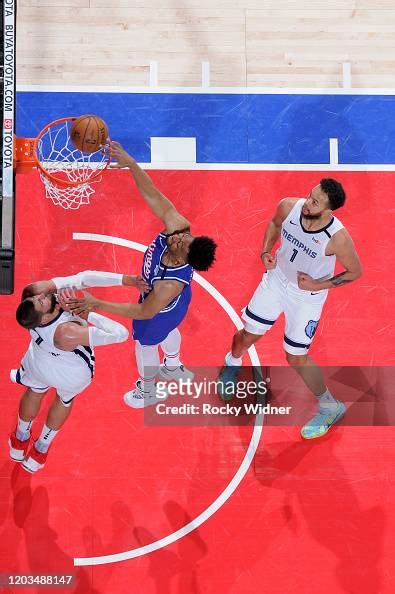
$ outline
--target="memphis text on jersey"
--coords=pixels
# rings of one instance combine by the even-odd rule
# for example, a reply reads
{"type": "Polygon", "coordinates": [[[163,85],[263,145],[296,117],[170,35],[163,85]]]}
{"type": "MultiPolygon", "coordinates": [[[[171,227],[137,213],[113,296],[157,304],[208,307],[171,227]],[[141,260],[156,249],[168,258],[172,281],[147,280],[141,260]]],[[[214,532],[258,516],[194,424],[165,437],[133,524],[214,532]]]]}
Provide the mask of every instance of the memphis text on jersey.
{"type": "Polygon", "coordinates": [[[298,239],[291,234],[287,232],[285,228],[283,226],[282,231],[283,238],[290,242],[291,244],[296,246],[300,249],[304,251],[306,254],[312,258],[316,258],[317,254],[317,253],[312,250],[298,239]]]}

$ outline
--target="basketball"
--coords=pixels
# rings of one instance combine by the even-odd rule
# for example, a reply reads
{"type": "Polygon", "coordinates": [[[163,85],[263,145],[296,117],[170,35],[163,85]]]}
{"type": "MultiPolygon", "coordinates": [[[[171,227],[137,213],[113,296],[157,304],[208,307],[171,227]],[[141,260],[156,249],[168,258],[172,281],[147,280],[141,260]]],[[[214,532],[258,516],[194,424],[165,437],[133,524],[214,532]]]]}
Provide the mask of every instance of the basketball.
{"type": "Polygon", "coordinates": [[[71,128],[70,137],[73,144],[76,148],[83,152],[91,153],[99,150],[100,146],[105,143],[108,136],[108,128],[103,119],[95,115],[88,114],[80,116],[76,119],[71,128]]]}

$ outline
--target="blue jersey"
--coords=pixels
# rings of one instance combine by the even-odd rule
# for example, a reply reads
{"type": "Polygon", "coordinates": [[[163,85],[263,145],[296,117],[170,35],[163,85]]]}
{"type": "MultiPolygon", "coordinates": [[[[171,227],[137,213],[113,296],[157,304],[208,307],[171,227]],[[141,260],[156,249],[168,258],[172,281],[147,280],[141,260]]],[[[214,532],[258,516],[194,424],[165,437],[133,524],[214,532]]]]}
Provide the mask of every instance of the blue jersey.
{"type": "Polygon", "coordinates": [[[176,280],[183,283],[184,287],[180,294],[175,298],[162,310],[152,318],[147,320],[133,320],[133,338],[144,345],[151,345],[158,344],[164,340],[171,331],[179,325],[186,315],[191,298],[191,283],[193,275],[193,270],[192,266],[188,264],[172,267],[167,266],[162,263],[162,258],[167,248],[167,239],[165,233],[160,233],[152,242],[144,254],[142,269],[142,275],[149,285],[151,290],[141,296],[139,302],[144,301],[148,296],[152,290],[155,282],[159,280],[176,280]]]}

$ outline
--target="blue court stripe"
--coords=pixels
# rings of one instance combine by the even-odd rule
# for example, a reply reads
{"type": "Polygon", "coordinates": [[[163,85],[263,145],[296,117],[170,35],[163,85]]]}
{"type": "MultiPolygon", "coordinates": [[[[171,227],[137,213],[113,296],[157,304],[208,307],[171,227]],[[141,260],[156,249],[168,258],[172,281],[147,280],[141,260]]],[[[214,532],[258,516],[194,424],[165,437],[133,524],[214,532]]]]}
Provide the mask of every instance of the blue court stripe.
{"type": "Polygon", "coordinates": [[[197,163],[315,164],[328,163],[328,138],[338,137],[341,148],[342,163],[351,164],[393,164],[395,160],[395,99],[394,95],[322,94],[318,88],[316,94],[226,93],[140,93],[74,92],[66,89],[62,91],[17,91],[17,136],[32,137],[49,122],[64,116],[65,104],[69,113],[82,114],[90,113],[94,102],[95,112],[108,123],[111,133],[138,162],[151,162],[151,136],[193,137],[197,139],[197,163]],[[386,122],[388,132],[383,136],[381,122],[386,122]],[[133,123],[133,135],[129,131],[133,123]],[[213,120],[215,125],[213,142],[213,120]]]}
{"type": "Polygon", "coordinates": [[[308,349],[310,345],[311,344],[304,344],[295,342],[290,339],[285,335],[284,336],[284,342],[291,346],[298,348],[308,349]]]}
{"type": "Polygon", "coordinates": [[[260,323],[268,325],[272,325],[276,322],[275,321],[267,320],[258,316],[250,311],[248,307],[248,305],[245,310],[245,314],[252,319],[260,323]]]}

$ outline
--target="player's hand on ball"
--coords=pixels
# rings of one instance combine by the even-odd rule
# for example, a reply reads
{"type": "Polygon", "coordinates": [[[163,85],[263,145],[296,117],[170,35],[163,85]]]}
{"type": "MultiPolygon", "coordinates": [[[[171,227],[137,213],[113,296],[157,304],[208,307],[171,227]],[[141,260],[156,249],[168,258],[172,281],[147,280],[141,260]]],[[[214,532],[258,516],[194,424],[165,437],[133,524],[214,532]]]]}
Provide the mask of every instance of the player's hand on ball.
{"type": "Polygon", "coordinates": [[[150,290],[150,286],[141,275],[137,275],[136,278],[136,285],[135,285],[141,295],[142,294],[146,293],[150,290]]]}
{"type": "Polygon", "coordinates": [[[262,259],[263,263],[267,270],[273,269],[276,267],[277,263],[277,258],[276,254],[273,255],[267,252],[266,252],[262,255],[262,259]]]}
{"type": "Polygon", "coordinates": [[[84,290],[82,298],[71,298],[68,300],[69,304],[69,310],[73,312],[74,314],[79,315],[85,311],[89,312],[93,311],[97,308],[98,304],[96,297],[84,290]]]}
{"type": "Polygon", "coordinates": [[[298,287],[303,290],[311,291],[315,291],[319,290],[319,289],[317,281],[310,276],[306,273],[298,271],[297,273],[297,277],[298,287]]]}
{"type": "Polygon", "coordinates": [[[116,162],[113,167],[120,168],[128,167],[132,164],[135,163],[135,159],[124,150],[120,143],[112,140],[109,144],[109,151],[111,158],[116,162]]]}

